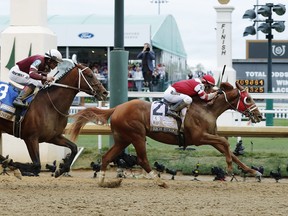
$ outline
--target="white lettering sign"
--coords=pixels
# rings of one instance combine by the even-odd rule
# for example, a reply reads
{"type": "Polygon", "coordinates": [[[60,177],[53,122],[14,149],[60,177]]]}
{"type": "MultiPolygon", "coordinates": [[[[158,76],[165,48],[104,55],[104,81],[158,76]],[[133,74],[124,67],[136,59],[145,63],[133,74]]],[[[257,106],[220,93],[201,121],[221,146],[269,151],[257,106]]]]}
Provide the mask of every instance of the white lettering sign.
{"type": "Polygon", "coordinates": [[[222,47],[221,45],[221,55],[226,55],[227,52],[226,47],[226,33],[225,26],[227,25],[223,24],[221,26],[222,33],[221,34],[222,47]]]}
{"type": "Polygon", "coordinates": [[[262,71],[245,71],[246,77],[260,78],[260,77],[264,78],[262,77],[266,77],[266,73],[262,71]]]}

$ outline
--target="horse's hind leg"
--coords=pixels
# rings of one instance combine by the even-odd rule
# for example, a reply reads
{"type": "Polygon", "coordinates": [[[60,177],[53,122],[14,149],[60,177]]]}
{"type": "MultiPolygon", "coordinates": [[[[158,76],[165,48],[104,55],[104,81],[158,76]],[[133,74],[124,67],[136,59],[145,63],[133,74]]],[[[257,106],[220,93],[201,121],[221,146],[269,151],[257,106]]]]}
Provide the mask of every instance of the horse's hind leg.
{"type": "Polygon", "coordinates": [[[104,184],[105,177],[105,173],[107,169],[108,164],[114,160],[130,143],[117,142],[115,138],[114,139],[115,143],[114,144],[102,157],[101,168],[100,167],[99,178],[99,185],[105,187],[116,187],[120,185],[121,181],[121,180],[115,182],[109,183],[104,184]]]}
{"type": "Polygon", "coordinates": [[[146,148],[146,140],[141,138],[140,139],[138,138],[133,140],[133,145],[136,151],[137,157],[137,161],[140,166],[148,173],[150,173],[152,170],[148,160],[146,148]]]}
{"type": "Polygon", "coordinates": [[[114,137],[114,141],[115,141],[112,147],[102,156],[101,171],[103,171],[105,172],[109,163],[111,162],[131,143],[127,142],[121,142],[117,141],[114,137]]]}
{"type": "Polygon", "coordinates": [[[166,188],[168,187],[167,184],[160,179],[157,174],[155,174],[152,170],[147,157],[146,145],[146,141],[145,136],[139,136],[138,138],[134,137],[133,141],[133,145],[136,151],[137,155],[138,164],[148,173],[149,177],[153,179],[155,183],[159,186],[166,188]]]}

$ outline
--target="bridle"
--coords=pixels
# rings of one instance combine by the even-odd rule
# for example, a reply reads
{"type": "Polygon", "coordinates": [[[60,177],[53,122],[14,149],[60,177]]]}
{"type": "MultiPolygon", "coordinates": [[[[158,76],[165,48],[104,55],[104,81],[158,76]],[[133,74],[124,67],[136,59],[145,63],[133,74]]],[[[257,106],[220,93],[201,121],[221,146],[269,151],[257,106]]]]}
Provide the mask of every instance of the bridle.
{"type": "MultiPolygon", "coordinates": [[[[52,83],[44,85],[43,89],[44,88],[48,89],[47,90],[46,92],[50,102],[55,110],[60,114],[63,116],[68,117],[70,116],[69,113],[66,113],[66,114],[62,112],[56,107],[51,98],[49,94],[48,88],[46,87],[52,86],[56,86],[60,87],[67,88],[71,89],[85,92],[89,94],[89,91],[86,90],[81,88],[81,76],[89,87],[91,95],[95,96],[97,93],[97,91],[93,89],[92,85],[90,84],[84,75],[83,72],[89,68],[90,67],[86,67],[82,69],[81,69],[77,66],[76,66],[78,69],[78,76],[79,74],[78,83],[78,87],[77,87],[66,85],[59,83],[52,83]]],[[[98,79],[96,82],[97,87],[100,85],[102,85],[98,79]]],[[[72,68],[70,71],[73,70],[72,68]]],[[[54,75],[55,76],[57,73],[54,75]]]]}
{"type": "MultiPolygon", "coordinates": [[[[81,69],[77,66],[76,66],[78,69],[78,77],[79,75],[78,82],[78,87],[77,87],[66,85],[59,83],[52,83],[47,85],[52,86],[56,86],[66,88],[72,89],[85,92],[94,96],[94,98],[96,94],[97,96],[97,91],[93,89],[93,88],[84,75],[83,72],[89,68],[90,67],[86,67],[82,69],[81,69]],[[88,90],[84,89],[81,88],[81,77],[82,77],[88,86],[90,90],[90,93],[88,90]]],[[[98,79],[96,82],[97,87],[101,85],[102,85],[100,81],[98,79]]]]}
{"type": "Polygon", "coordinates": [[[237,105],[236,107],[228,101],[228,99],[225,91],[223,91],[224,96],[225,100],[233,110],[235,110],[241,113],[247,117],[250,117],[248,118],[252,119],[254,118],[253,111],[258,108],[256,104],[248,104],[247,99],[248,94],[246,90],[247,89],[239,90],[238,88],[238,92],[237,96],[238,98],[237,105]],[[243,98],[245,99],[242,99],[243,98]]]}

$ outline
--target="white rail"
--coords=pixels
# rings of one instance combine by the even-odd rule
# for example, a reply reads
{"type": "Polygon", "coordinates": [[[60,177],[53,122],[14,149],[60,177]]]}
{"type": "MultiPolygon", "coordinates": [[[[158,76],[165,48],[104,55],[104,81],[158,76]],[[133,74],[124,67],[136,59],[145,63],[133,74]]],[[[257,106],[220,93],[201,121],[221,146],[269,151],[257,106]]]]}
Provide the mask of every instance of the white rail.
{"type": "MultiPolygon", "coordinates": [[[[288,94],[282,93],[250,93],[253,99],[279,99],[288,100],[288,94]]],[[[154,92],[144,91],[140,92],[134,91],[128,91],[128,97],[143,98],[159,98],[163,97],[163,92],[154,92]]],[[[83,92],[81,92],[77,94],[77,96],[82,97],[91,97],[91,96],[83,92]]]]}
{"type": "MultiPolygon", "coordinates": [[[[277,108],[276,105],[273,110],[266,110],[264,107],[263,109],[260,105],[260,110],[264,115],[270,113],[274,114],[274,118],[281,119],[288,119],[288,107],[287,105],[282,107],[278,105],[277,104],[277,108]]],[[[288,94],[278,93],[253,93],[249,94],[251,95],[253,99],[265,99],[284,100],[288,100],[288,94]]],[[[129,91],[128,94],[128,98],[150,98],[148,99],[157,98],[162,98],[163,96],[163,92],[143,92],[129,91]]],[[[70,114],[74,114],[78,112],[80,110],[85,109],[85,106],[74,106],[70,108],[70,114]]],[[[95,106],[104,108],[106,108],[102,106],[102,102],[101,101],[96,104],[94,103],[90,105],[88,103],[87,106],[95,106]]],[[[81,92],[77,94],[77,96],[82,97],[91,97],[91,96],[85,93],[81,92]]]]}

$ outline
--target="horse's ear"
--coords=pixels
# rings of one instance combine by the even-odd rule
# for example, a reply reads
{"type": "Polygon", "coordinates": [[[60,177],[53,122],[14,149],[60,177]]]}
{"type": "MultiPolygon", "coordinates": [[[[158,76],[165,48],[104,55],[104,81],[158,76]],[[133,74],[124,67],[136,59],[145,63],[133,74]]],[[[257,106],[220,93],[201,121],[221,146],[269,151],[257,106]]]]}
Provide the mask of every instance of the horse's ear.
{"type": "Polygon", "coordinates": [[[75,54],[72,55],[72,61],[75,62],[73,63],[77,65],[78,64],[77,59],[77,55],[75,54]]]}
{"type": "Polygon", "coordinates": [[[233,88],[233,87],[230,83],[226,82],[222,82],[220,86],[220,90],[221,89],[225,91],[234,89],[233,88]]]}
{"type": "Polygon", "coordinates": [[[245,90],[244,89],[243,85],[242,87],[238,82],[235,82],[236,87],[241,91],[245,90]]]}

